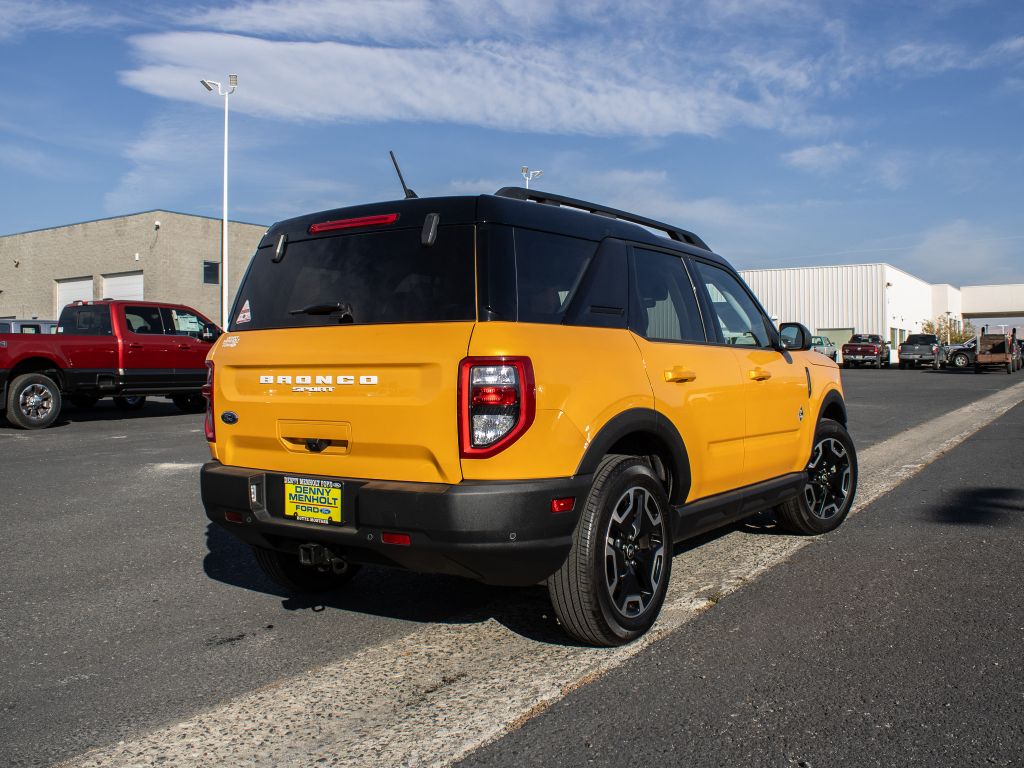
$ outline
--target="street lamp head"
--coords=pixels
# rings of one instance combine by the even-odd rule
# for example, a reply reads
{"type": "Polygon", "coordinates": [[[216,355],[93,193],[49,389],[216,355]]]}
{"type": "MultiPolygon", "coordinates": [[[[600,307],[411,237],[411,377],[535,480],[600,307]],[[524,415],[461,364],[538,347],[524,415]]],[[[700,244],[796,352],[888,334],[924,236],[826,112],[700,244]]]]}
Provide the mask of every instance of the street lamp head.
{"type": "Polygon", "coordinates": [[[233,88],[237,87],[238,82],[238,78],[237,74],[229,74],[229,86],[233,88]]]}
{"type": "Polygon", "coordinates": [[[529,172],[528,166],[523,165],[525,166],[521,166],[521,173],[525,175],[529,172]]]}
{"type": "Polygon", "coordinates": [[[213,88],[210,81],[208,81],[204,79],[203,78],[200,82],[207,90],[212,92],[213,88]]]}
{"type": "Polygon", "coordinates": [[[543,175],[544,171],[542,170],[538,170],[531,172],[531,177],[533,178],[537,178],[543,175]]]}

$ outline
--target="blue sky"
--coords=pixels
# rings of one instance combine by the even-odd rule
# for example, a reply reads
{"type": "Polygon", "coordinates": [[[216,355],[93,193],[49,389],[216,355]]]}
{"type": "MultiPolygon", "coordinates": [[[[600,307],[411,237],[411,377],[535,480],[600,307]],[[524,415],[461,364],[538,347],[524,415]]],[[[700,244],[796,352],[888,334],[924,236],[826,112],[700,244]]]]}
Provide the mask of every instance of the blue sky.
{"type": "Polygon", "coordinates": [[[767,0],[622,1],[600,0],[383,0],[154,3],[0,0],[0,235],[154,208],[220,216],[223,102],[198,83],[237,71],[241,85],[231,101],[231,217],[266,224],[298,213],[399,196],[387,151],[394,148],[410,185],[422,195],[489,192],[520,182],[521,164],[545,170],[535,187],[626,208],[691,229],[740,268],[887,261],[935,283],[1024,282],[1024,3],[971,0],[891,0],[887,2],[767,0]]]}

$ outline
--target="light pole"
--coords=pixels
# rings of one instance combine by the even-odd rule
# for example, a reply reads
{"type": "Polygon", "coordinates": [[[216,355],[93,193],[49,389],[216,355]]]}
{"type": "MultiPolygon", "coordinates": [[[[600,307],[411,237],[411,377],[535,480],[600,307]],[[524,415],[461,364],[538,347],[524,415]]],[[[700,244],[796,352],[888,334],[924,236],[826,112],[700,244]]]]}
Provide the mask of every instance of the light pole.
{"type": "Polygon", "coordinates": [[[207,91],[213,92],[213,86],[217,86],[217,93],[224,98],[224,144],[223,167],[223,192],[222,253],[220,273],[221,289],[221,327],[226,330],[228,325],[228,285],[229,281],[228,268],[228,133],[229,96],[236,91],[238,78],[236,74],[229,74],[229,86],[226,91],[222,90],[220,82],[204,79],[200,81],[207,91]]]}
{"type": "Polygon", "coordinates": [[[947,344],[948,347],[950,344],[950,330],[951,316],[952,312],[948,310],[945,313],[947,322],[946,326],[947,344]]]}
{"type": "Polygon", "coordinates": [[[521,166],[521,174],[523,177],[526,189],[529,189],[530,181],[543,175],[543,170],[530,171],[529,166],[521,166]]]}

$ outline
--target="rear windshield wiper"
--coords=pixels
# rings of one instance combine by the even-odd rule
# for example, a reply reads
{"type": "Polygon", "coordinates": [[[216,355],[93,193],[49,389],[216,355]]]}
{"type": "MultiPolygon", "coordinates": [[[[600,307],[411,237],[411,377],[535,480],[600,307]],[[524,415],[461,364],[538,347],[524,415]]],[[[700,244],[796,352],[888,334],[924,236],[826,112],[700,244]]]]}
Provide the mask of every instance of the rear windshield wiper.
{"type": "Polygon", "coordinates": [[[305,307],[297,309],[289,310],[290,315],[306,314],[307,315],[333,315],[337,313],[339,322],[353,322],[352,307],[347,303],[337,302],[332,304],[322,303],[309,305],[305,307]]]}

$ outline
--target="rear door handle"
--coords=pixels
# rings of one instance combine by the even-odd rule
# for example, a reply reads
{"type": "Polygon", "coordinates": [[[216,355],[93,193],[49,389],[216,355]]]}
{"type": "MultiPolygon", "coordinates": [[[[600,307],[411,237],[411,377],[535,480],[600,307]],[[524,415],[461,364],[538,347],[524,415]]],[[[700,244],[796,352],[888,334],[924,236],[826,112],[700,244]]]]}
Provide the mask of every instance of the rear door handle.
{"type": "Polygon", "coordinates": [[[758,368],[748,372],[749,378],[754,381],[763,381],[771,378],[771,374],[769,371],[758,368]]]}
{"type": "Polygon", "coordinates": [[[192,345],[183,344],[179,344],[177,348],[180,350],[187,350],[192,349],[192,345]]]}
{"type": "Polygon", "coordinates": [[[673,383],[693,382],[697,377],[696,371],[686,369],[680,366],[676,366],[671,369],[664,371],[664,377],[666,382],[673,383]]]}
{"type": "Polygon", "coordinates": [[[130,343],[127,345],[128,349],[142,349],[144,345],[137,343],[130,343]]]}

